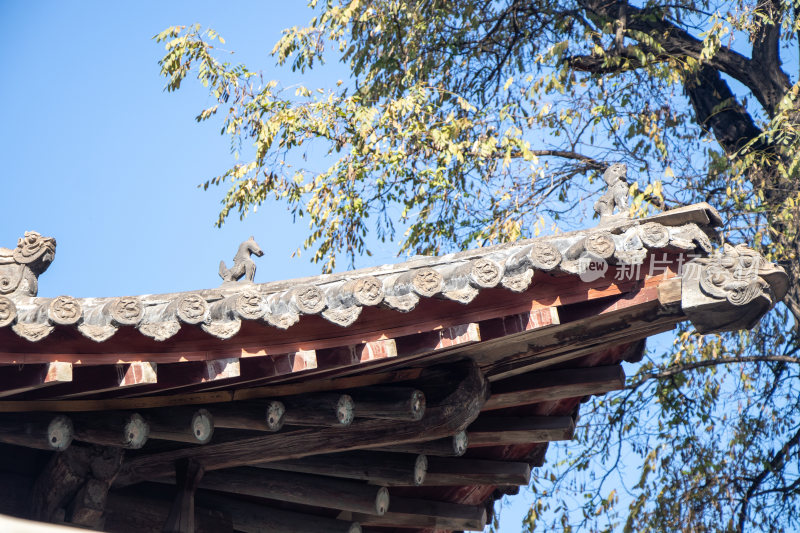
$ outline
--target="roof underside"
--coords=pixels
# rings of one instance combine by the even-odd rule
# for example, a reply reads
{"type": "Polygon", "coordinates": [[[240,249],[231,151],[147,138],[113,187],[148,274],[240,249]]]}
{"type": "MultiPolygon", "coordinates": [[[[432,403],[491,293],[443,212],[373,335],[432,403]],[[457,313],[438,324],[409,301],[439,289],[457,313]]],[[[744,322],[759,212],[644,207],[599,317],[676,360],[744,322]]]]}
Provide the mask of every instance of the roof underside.
{"type": "MultiPolygon", "coordinates": [[[[15,445],[16,465],[0,463],[0,470],[22,489],[8,496],[1,511],[22,516],[29,500],[41,502],[28,516],[126,531],[174,520],[182,494],[197,492],[198,527],[248,529],[242,518],[268,506],[274,516],[301,517],[310,528],[351,531],[355,521],[365,530],[449,530],[481,528],[495,499],[528,482],[531,466],[541,465],[548,441],[571,439],[582,398],[623,387],[622,362],[640,359],[646,337],[670,329],[683,319],[679,270],[686,254],[708,255],[719,219],[713,209],[703,203],[638,221],[619,219],[590,230],[339,274],[269,284],[227,283],[216,289],[164,295],[94,299],[11,298],[15,315],[0,330],[0,390],[0,441],[15,445]],[[52,496],[60,484],[51,482],[63,461],[97,462],[97,447],[86,452],[86,442],[120,453],[99,513],[87,513],[80,489],[73,487],[67,503],[52,496]],[[18,446],[49,448],[30,428],[50,425],[59,416],[67,417],[76,443],[64,452],[22,451],[18,446]],[[135,446],[101,435],[96,425],[129,420],[134,412],[150,425],[150,439],[135,446]],[[203,408],[213,416],[213,435],[204,444],[161,421],[195,417],[203,408]],[[278,404],[285,410],[277,429],[244,415],[278,404]],[[428,468],[405,481],[389,465],[419,462],[423,454],[428,468]],[[593,278],[584,259],[588,255],[611,264],[603,276],[593,278]],[[380,486],[389,487],[388,509],[374,510],[363,502],[381,502],[380,486]],[[342,399],[350,397],[353,421],[342,420],[342,399]],[[408,398],[416,398],[424,414],[409,412],[408,398]],[[206,471],[192,485],[192,464],[206,471]]],[[[87,473],[80,486],[103,477],[87,473]]]]}

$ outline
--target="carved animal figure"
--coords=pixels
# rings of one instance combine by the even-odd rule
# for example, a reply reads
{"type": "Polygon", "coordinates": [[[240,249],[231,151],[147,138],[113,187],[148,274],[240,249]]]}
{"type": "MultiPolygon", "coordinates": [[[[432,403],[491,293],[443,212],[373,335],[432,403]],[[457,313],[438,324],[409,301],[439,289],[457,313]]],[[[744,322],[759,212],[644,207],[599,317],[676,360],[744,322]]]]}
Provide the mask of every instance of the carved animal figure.
{"type": "Polygon", "coordinates": [[[609,188],[594,205],[594,210],[602,217],[613,215],[615,207],[619,210],[619,214],[626,214],[628,207],[628,197],[629,185],[627,181],[627,166],[622,163],[614,163],[603,173],[603,178],[609,188]]]}
{"type": "Polygon", "coordinates": [[[237,252],[233,260],[233,266],[228,270],[224,261],[220,261],[219,272],[220,277],[226,282],[238,281],[244,276],[248,282],[253,282],[256,269],[255,263],[250,257],[251,253],[259,257],[263,256],[263,252],[255,241],[252,235],[248,240],[244,241],[239,247],[237,252]]]}
{"type": "Polygon", "coordinates": [[[0,247],[0,295],[36,296],[38,292],[38,278],[49,266],[54,259],[56,246],[55,238],[45,237],[34,231],[28,231],[18,241],[17,246],[14,250],[0,247]]]}

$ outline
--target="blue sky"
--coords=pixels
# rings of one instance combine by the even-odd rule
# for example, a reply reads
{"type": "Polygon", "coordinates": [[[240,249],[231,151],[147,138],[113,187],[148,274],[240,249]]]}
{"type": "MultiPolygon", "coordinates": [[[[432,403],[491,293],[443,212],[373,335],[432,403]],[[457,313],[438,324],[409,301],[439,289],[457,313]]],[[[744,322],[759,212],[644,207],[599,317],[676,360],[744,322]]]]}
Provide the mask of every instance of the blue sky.
{"type": "MultiPolygon", "coordinates": [[[[286,69],[277,70],[268,54],[283,28],[306,23],[311,15],[302,2],[34,2],[3,0],[0,4],[0,62],[3,72],[0,88],[0,139],[2,222],[0,226],[0,246],[12,248],[27,229],[58,239],[56,260],[40,279],[39,294],[48,297],[66,294],[79,297],[158,293],[213,287],[220,283],[217,272],[220,259],[230,263],[238,244],[252,234],[267,254],[258,261],[257,282],[319,274],[319,268],[304,257],[290,258],[305,234],[305,223],[295,224],[281,206],[268,205],[241,222],[233,216],[222,229],[214,228],[223,189],[203,191],[195,185],[224,171],[234,162],[216,124],[197,125],[193,117],[211,101],[202,88],[189,82],[178,94],[165,94],[157,63],[164,49],[150,38],[169,25],[198,23],[215,28],[226,40],[226,47],[237,52],[230,60],[264,70],[265,76],[291,83],[301,80],[286,69]]],[[[501,532],[517,531],[529,504],[523,494],[504,510],[501,532]]],[[[306,85],[328,87],[348,72],[335,64],[326,71],[301,79],[306,85]]],[[[397,261],[395,245],[373,245],[374,255],[357,263],[357,267],[397,261]]]]}

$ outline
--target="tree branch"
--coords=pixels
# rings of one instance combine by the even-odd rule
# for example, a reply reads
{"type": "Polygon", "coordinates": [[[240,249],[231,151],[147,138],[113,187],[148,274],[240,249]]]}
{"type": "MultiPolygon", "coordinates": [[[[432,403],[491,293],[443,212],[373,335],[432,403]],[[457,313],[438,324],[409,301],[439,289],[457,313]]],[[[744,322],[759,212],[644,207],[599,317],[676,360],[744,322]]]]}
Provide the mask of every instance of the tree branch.
{"type": "Polygon", "coordinates": [[[735,96],[728,85],[717,70],[708,66],[702,66],[695,79],[687,81],[684,85],[685,90],[695,111],[698,124],[706,130],[712,132],[726,153],[732,154],[738,151],[742,146],[756,138],[762,133],[746,110],[737,102],[735,96]]]}
{"type": "Polygon", "coordinates": [[[744,533],[745,529],[745,524],[747,517],[747,513],[750,501],[758,488],[767,476],[778,469],[791,448],[797,445],[800,440],[800,428],[781,448],[772,458],[766,468],[759,473],[753,481],[745,494],[738,517],[738,531],[744,533]]]}
{"type": "Polygon", "coordinates": [[[661,371],[644,374],[640,379],[626,386],[626,389],[634,390],[651,380],[669,377],[687,371],[693,370],[726,364],[752,362],[787,362],[800,364],[800,358],[796,357],[780,355],[764,355],[760,356],[746,356],[726,357],[676,365],[667,368],[661,371]]]}
{"type": "MultiPolygon", "coordinates": [[[[748,87],[770,116],[773,116],[782,97],[791,87],[788,77],[780,69],[780,63],[769,65],[760,63],[728,48],[722,46],[712,58],[704,59],[706,64],[731,76],[748,87]]],[[[666,19],[662,11],[651,8],[642,9],[627,4],[627,25],[628,29],[645,33],[659,43],[665,53],[672,56],[689,57],[700,60],[703,49],[703,42],[666,19]]],[[[618,0],[581,0],[581,5],[596,17],[609,22],[615,21],[619,13],[618,0]]],[[[773,37],[770,31],[779,32],[779,25],[770,29],[760,42],[759,51],[770,49],[773,37]]],[[[773,0],[762,0],[762,2],[770,2],[773,0]]],[[[771,52],[765,56],[771,57],[771,52]]]]}

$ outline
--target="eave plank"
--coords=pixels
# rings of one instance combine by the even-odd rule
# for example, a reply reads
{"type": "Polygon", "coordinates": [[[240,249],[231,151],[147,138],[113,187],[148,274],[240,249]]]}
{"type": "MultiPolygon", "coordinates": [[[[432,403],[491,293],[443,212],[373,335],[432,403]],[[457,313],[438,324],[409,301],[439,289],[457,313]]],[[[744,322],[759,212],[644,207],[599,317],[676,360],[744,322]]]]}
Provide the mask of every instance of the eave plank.
{"type": "Polygon", "coordinates": [[[526,485],[530,482],[531,468],[527,463],[464,458],[429,457],[428,462],[428,469],[423,485],[428,486],[488,485],[526,485]]]}
{"type": "Polygon", "coordinates": [[[624,370],[618,365],[601,367],[585,368],[576,368],[519,375],[511,378],[492,383],[492,395],[484,406],[483,411],[507,408],[544,402],[603,393],[624,388],[625,378],[624,370]]]}
{"type": "Polygon", "coordinates": [[[482,531],[488,521],[485,507],[419,499],[393,497],[391,504],[390,511],[381,516],[370,515],[358,513],[341,513],[338,519],[350,519],[359,523],[363,526],[393,526],[398,527],[482,531]]]}
{"type": "Polygon", "coordinates": [[[26,398],[45,399],[54,398],[63,399],[78,398],[89,395],[154,384],[158,381],[156,364],[149,362],[136,362],[111,365],[100,365],[96,366],[74,365],[72,371],[72,381],[58,384],[26,393],[26,398]]]}
{"type": "Polygon", "coordinates": [[[470,448],[503,445],[528,444],[533,443],[566,440],[571,440],[575,429],[572,417],[566,416],[554,416],[506,417],[494,417],[490,418],[482,416],[470,425],[467,431],[470,448]]]}
{"type": "Polygon", "coordinates": [[[71,382],[73,375],[72,363],[64,362],[52,362],[43,364],[11,365],[0,367],[0,397],[6,397],[44,387],[71,382]]]}

